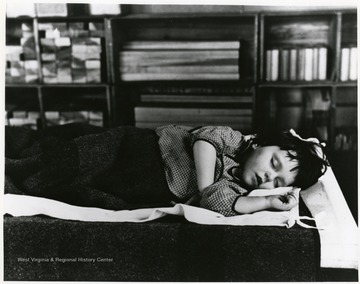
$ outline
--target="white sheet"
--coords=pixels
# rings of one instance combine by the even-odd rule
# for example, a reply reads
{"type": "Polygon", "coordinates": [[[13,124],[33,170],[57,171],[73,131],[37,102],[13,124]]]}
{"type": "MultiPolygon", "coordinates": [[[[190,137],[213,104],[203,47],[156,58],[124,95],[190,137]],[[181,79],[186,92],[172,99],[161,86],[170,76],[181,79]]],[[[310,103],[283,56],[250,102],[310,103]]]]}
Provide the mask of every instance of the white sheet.
{"type": "MultiPolygon", "coordinates": [[[[265,211],[231,217],[225,217],[218,213],[205,209],[183,204],[177,204],[173,207],[127,210],[115,211],[96,208],[91,208],[75,206],[49,199],[23,195],[6,194],[4,197],[4,212],[16,217],[19,216],[30,216],[42,214],[61,219],[94,222],[146,222],[160,218],[168,214],[184,216],[188,221],[201,224],[236,225],[282,226],[291,227],[295,224],[298,217],[298,205],[289,211],[275,212],[265,211]]],[[[271,194],[283,194],[293,189],[290,187],[284,187],[271,190],[271,194]]],[[[253,191],[253,195],[262,194],[263,190],[253,191]]],[[[299,195],[299,190],[296,190],[296,194],[299,195]]]]}
{"type": "Polygon", "coordinates": [[[317,184],[304,191],[301,191],[300,195],[309,209],[314,218],[319,231],[321,246],[321,267],[336,268],[349,268],[358,269],[359,253],[359,245],[358,247],[359,233],[358,228],[354,219],[349,209],[345,199],[331,168],[329,168],[324,176],[321,177],[317,184]]]}
{"type": "MultiPolygon", "coordinates": [[[[44,198],[21,195],[5,194],[4,199],[4,212],[14,216],[30,216],[42,214],[61,219],[95,222],[145,222],[161,218],[167,214],[184,216],[189,221],[201,224],[233,225],[283,226],[290,228],[297,222],[301,225],[297,206],[290,211],[274,212],[265,211],[231,217],[226,217],[222,215],[205,209],[182,204],[178,204],[170,208],[160,208],[114,211],[94,208],[79,207],[44,198]]],[[[300,193],[300,194],[313,216],[319,229],[321,249],[321,267],[338,268],[351,268],[358,269],[359,248],[358,243],[358,229],[331,168],[325,174],[314,186],[300,193]]],[[[287,192],[290,188],[280,188],[266,192],[274,194],[281,194],[287,192]]],[[[259,191],[252,192],[259,195],[265,191],[259,191]]]]}

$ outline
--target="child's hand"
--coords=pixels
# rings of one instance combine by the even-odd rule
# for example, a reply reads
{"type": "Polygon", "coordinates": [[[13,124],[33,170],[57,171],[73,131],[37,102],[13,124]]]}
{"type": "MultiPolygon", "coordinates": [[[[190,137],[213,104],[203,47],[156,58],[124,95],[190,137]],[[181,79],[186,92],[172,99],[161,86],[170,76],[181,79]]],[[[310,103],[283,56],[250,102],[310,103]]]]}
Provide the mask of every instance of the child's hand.
{"type": "Polygon", "coordinates": [[[271,207],[272,208],[277,210],[286,211],[290,210],[298,204],[298,199],[295,194],[291,191],[290,192],[284,195],[278,195],[268,196],[270,205],[271,207]]]}

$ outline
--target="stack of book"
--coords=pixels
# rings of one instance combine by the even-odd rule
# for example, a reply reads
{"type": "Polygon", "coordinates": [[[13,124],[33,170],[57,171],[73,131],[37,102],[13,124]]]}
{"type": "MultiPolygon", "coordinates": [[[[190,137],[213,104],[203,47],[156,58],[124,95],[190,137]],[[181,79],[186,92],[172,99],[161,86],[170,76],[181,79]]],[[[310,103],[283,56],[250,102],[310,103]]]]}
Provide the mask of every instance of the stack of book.
{"type": "Polygon", "coordinates": [[[334,149],[337,150],[345,150],[343,151],[350,150],[357,150],[357,137],[356,133],[350,131],[349,133],[338,133],[335,138],[334,149]]]}
{"type": "Polygon", "coordinates": [[[125,43],[122,48],[119,55],[121,80],[126,81],[168,80],[239,80],[240,76],[239,71],[239,57],[240,41],[131,41],[125,43]]]}
{"type": "Polygon", "coordinates": [[[10,45],[6,46],[6,68],[5,77],[7,83],[33,83],[38,82],[39,78],[39,67],[37,59],[36,51],[34,34],[32,25],[28,23],[21,23],[21,33],[23,37],[19,38],[20,45],[10,45]]]}
{"type": "Polygon", "coordinates": [[[6,116],[5,125],[14,126],[18,126],[27,127],[33,129],[37,129],[38,121],[40,117],[40,113],[35,111],[12,111],[6,114],[6,116]]]}
{"type": "Polygon", "coordinates": [[[103,112],[91,111],[61,111],[63,112],[55,111],[46,111],[45,114],[45,118],[47,122],[48,125],[59,125],[76,122],[86,123],[97,126],[103,127],[104,123],[103,122],[103,112]]]}
{"type": "Polygon", "coordinates": [[[326,47],[309,47],[307,48],[277,49],[271,49],[266,51],[266,81],[308,81],[327,80],[327,63],[328,51],[326,47]]]}
{"type": "Polygon", "coordinates": [[[39,23],[39,32],[42,68],[43,82],[47,84],[58,83],[97,83],[101,82],[101,54],[102,50],[101,39],[104,35],[104,27],[102,23],[92,23],[76,22],[64,23],[59,22],[55,23],[39,23]]]}
{"type": "Polygon", "coordinates": [[[68,14],[67,4],[65,3],[37,3],[36,6],[36,13],[38,17],[66,17],[68,14]]]}
{"type": "Polygon", "coordinates": [[[341,49],[341,59],[340,76],[340,80],[342,81],[357,80],[358,76],[357,71],[357,47],[345,47],[341,49]]]}
{"type": "Polygon", "coordinates": [[[35,3],[32,1],[22,1],[19,6],[19,1],[8,1],[6,4],[6,16],[9,17],[30,16],[31,17],[63,17],[77,15],[81,16],[92,15],[117,15],[121,14],[121,5],[117,4],[106,3],[102,4],[96,3],[83,4],[75,3],[77,4],[63,3],[35,3]]]}
{"type": "Polygon", "coordinates": [[[253,100],[253,92],[251,88],[245,87],[223,87],[219,86],[205,87],[173,87],[175,86],[157,88],[152,86],[147,88],[146,92],[142,92],[140,95],[140,99],[141,103],[171,103],[194,104],[227,104],[233,106],[235,104],[240,107],[252,108],[253,100]]]}
{"type": "Polygon", "coordinates": [[[152,128],[163,125],[172,124],[177,124],[193,126],[206,125],[226,125],[236,129],[240,129],[245,132],[251,129],[252,125],[252,109],[240,109],[218,108],[200,108],[191,107],[187,108],[183,107],[163,107],[139,106],[135,108],[135,119],[137,127],[152,128]]]}

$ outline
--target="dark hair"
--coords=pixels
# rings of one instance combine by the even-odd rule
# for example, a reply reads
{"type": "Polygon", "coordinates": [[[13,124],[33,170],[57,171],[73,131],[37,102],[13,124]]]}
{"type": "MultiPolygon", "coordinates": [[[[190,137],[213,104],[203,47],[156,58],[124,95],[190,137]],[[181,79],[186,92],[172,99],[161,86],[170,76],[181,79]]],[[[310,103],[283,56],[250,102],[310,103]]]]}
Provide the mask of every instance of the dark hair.
{"type": "Polygon", "coordinates": [[[255,144],[261,147],[268,146],[278,146],[282,150],[286,150],[291,160],[296,160],[298,164],[292,171],[296,170],[297,172],[293,186],[299,187],[305,189],[316,183],[321,176],[326,172],[328,164],[325,153],[325,147],[319,143],[307,141],[304,141],[294,136],[288,131],[283,131],[273,130],[257,134],[253,139],[251,139],[238,153],[238,155],[243,155],[252,150],[251,144],[255,144]]]}

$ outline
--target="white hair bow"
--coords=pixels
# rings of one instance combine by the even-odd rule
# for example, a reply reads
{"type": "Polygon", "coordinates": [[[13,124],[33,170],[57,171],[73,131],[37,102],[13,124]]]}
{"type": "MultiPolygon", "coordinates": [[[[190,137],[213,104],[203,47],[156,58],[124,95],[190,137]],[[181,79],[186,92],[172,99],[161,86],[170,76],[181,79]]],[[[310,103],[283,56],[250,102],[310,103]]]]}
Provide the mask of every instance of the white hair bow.
{"type": "Polygon", "coordinates": [[[301,140],[306,142],[310,142],[318,144],[318,145],[317,145],[315,145],[315,150],[318,156],[322,158],[325,158],[325,156],[323,152],[321,147],[319,145],[322,145],[324,147],[327,145],[324,142],[320,143],[318,139],[313,137],[311,138],[305,139],[301,137],[296,133],[294,129],[290,129],[290,133],[295,137],[301,140]]]}

